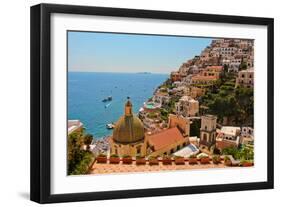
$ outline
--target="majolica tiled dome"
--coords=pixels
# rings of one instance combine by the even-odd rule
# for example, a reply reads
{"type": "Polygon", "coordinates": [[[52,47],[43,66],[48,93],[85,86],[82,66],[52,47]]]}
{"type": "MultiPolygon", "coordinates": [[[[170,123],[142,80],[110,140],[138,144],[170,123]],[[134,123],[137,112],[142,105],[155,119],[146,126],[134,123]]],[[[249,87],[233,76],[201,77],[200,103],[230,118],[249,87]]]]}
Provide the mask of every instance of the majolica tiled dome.
{"type": "Polygon", "coordinates": [[[113,140],[118,143],[126,144],[135,143],[140,141],[144,139],[144,129],[143,124],[139,118],[132,113],[132,104],[129,99],[125,105],[125,114],[122,116],[120,118],[115,125],[115,127],[113,133],[113,140]]]}

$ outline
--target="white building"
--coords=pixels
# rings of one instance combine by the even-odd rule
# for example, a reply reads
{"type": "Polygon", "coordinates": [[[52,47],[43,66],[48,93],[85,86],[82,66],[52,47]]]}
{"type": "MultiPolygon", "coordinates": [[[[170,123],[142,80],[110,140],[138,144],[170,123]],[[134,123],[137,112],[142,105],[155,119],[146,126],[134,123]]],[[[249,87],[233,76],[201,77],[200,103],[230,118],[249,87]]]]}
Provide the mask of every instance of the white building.
{"type": "Polygon", "coordinates": [[[170,99],[171,98],[167,95],[169,94],[159,92],[155,94],[154,95],[152,99],[153,102],[156,103],[160,104],[160,106],[164,105],[168,103],[169,103],[170,99]]]}
{"type": "Polygon", "coordinates": [[[241,66],[242,59],[240,58],[235,58],[231,60],[228,68],[228,72],[238,72],[239,70],[240,64],[241,66]]]}
{"type": "Polygon", "coordinates": [[[223,57],[230,57],[234,55],[236,53],[237,49],[236,47],[221,47],[220,50],[220,55],[223,57]]]}
{"type": "Polygon", "coordinates": [[[253,145],[254,141],[254,129],[251,127],[242,127],[241,133],[241,137],[240,142],[241,144],[252,145],[253,145]]]}
{"type": "Polygon", "coordinates": [[[223,126],[220,131],[221,135],[222,133],[222,138],[226,140],[236,141],[238,139],[241,132],[241,131],[240,127],[228,126],[223,126]]]}
{"type": "Polygon", "coordinates": [[[82,132],[83,128],[83,123],[79,120],[68,120],[68,135],[69,135],[74,132],[82,132]]]}
{"type": "Polygon", "coordinates": [[[218,130],[217,129],[218,136],[217,134],[216,141],[216,147],[221,150],[228,147],[238,147],[240,140],[240,135],[241,131],[240,127],[229,126],[225,126],[218,130]]]}

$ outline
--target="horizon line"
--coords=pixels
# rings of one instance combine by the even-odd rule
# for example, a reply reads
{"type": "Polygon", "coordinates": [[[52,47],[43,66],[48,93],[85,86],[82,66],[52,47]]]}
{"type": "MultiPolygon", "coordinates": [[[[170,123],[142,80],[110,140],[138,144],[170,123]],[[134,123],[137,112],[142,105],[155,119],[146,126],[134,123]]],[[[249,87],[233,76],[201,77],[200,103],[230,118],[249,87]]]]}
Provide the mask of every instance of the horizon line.
{"type": "Polygon", "coordinates": [[[154,72],[142,71],[136,72],[120,71],[113,71],[115,72],[111,71],[73,71],[69,70],[66,72],[72,72],[76,73],[74,72],[81,73],[125,73],[129,74],[127,73],[132,74],[144,74],[142,73],[146,74],[144,73],[151,74],[159,74],[168,75],[173,71],[169,72],[165,73],[166,72],[160,73],[162,72],[154,72]]]}

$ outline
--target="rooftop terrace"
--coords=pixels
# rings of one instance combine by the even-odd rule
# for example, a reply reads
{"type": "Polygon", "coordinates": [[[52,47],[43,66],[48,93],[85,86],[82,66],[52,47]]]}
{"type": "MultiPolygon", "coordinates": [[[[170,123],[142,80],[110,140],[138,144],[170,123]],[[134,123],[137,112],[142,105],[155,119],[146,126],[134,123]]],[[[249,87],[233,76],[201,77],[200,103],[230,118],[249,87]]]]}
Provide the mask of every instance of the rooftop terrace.
{"type": "Polygon", "coordinates": [[[224,163],[216,164],[200,164],[198,161],[198,164],[191,165],[191,164],[186,163],[183,165],[177,165],[174,163],[168,165],[164,165],[161,161],[158,165],[150,165],[147,163],[144,165],[136,165],[135,161],[133,161],[133,163],[128,165],[120,163],[118,164],[101,163],[97,163],[95,162],[92,166],[90,174],[100,174],[117,173],[121,173],[142,172],[153,172],[162,171],[183,170],[189,170],[200,169],[221,168],[225,168],[228,167],[223,164],[224,163]]]}

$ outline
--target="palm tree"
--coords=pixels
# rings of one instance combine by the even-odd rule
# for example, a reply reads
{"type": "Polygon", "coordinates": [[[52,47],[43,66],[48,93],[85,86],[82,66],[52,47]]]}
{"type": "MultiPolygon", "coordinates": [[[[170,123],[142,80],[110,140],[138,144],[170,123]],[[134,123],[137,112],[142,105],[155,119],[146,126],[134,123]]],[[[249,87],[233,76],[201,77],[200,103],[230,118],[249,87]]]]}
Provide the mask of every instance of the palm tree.
{"type": "Polygon", "coordinates": [[[84,134],[83,142],[84,140],[84,144],[88,147],[85,149],[89,150],[90,148],[90,144],[92,143],[93,139],[94,139],[92,134],[86,134],[85,136],[84,134]]]}

